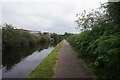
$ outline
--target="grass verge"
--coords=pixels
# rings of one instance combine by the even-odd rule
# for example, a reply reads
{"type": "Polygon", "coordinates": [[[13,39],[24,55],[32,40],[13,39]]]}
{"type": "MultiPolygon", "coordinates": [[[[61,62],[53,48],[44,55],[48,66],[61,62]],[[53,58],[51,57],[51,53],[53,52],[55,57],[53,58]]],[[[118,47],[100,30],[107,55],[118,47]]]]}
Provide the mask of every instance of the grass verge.
{"type": "Polygon", "coordinates": [[[53,50],[41,63],[37,66],[35,70],[33,70],[31,74],[30,74],[28,78],[51,78],[54,74],[54,68],[56,61],[57,57],[57,53],[58,53],[63,43],[63,41],[61,41],[53,50]]]}

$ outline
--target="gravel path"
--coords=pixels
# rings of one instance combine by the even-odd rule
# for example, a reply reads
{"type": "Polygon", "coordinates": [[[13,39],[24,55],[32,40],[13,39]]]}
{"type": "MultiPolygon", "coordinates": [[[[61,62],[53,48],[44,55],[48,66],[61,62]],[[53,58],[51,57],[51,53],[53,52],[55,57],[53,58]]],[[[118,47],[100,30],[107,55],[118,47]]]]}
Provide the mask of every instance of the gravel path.
{"type": "Polygon", "coordinates": [[[85,65],[84,61],[79,58],[77,58],[77,54],[75,52],[71,47],[67,41],[65,39],[64,42],[60,51],[58,54],[58,58],[57,62],[56,67],[54,78],[91,78],[95,80],[95,77],[93,73],[92,74],[86,65],[85,65]]]}

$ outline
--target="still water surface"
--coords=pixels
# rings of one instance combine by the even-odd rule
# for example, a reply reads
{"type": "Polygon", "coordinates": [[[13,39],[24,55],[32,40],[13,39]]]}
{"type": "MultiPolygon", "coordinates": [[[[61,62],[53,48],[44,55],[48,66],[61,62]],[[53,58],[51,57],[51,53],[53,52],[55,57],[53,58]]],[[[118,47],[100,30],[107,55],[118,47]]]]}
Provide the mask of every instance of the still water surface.
{"type": "Polygon", "coordinates": [[[17,49],[16,50],[12,50],[8,51],[10,50],[4,52],[3,55],[3,73],[2,71],[3,75],[2,74],[3,78],[27,78],[28,76],[32,71],[33,70],[39,65],[44,58],[48,56],[48,54],[52,51],[54,47],[52,45],[51,47],[49,46],[45,47],[41,46],[40,48],[36,48],[32,50],[24,50],[26,51],[17,49]]]}

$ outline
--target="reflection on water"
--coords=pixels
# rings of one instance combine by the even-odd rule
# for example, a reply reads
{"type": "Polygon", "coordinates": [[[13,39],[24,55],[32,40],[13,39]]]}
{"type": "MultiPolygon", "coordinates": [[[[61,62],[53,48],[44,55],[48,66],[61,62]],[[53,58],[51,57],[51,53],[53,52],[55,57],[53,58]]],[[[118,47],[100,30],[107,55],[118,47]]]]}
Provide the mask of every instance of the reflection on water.
{"type": "Polygon", "coordinates": [[[52,51],[54,47],[47,44],[42,45],[42,44],[34,48],[24,49],[8,49],[4,51],[3,52],[2,57],[3,55],[3,61],[2,59],[3,63],[3,78],[25,78],[30,74],[33,69],[35,69],[36,66],[39,65],[40,62],[52,51]]]}

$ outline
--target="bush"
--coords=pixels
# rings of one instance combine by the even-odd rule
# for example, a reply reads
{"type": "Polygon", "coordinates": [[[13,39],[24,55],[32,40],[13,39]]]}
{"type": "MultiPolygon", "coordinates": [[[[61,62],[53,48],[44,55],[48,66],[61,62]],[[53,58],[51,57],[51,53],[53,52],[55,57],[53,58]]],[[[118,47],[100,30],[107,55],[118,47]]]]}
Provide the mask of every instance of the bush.
{"type": "Polygon", "coordinates": [[[79,34],[71,36],[70,35],[67,39],[70,43],[78,52],[78,56],[81,57],[86,60],[90,68],[95,71],[96,74],[100,77],[105,79],[108,78],[117,78],[115,77],[119,78],[120,70],[120,62],[119,64],[120,58],[120,45],[119,47],[120,43],[120,29],[119,31],[118,26],[111,26],[110,28],[106,28],[105,26],[104,31],[101,30],[103,30],[103,26],[102,28],[99,28],[99,31],[91,30],[82,32],[79,34]]]}
{"type": "Polygon", "coordinates": [[[78,28],[82,29],[84,31],[79,34],[71,36],[70,35],[67,39],[70,43],[78,52],[78,56],[83,58],[88,64],[91,69],[102,79],[109,79],[113,80],[113,78],[120,78],[120,53],[120,24],[119,19],[120,19],[118,14],[120,13],[120,8],[119,6],[120,2],[116,3],[110,3],[102,4],[99,11],[94,11],[93,9],[90,13],[86,13],[86,11],[83,11],[85,12],[81,14],[77,14],[77,18],[78,17],[76,21],[78,25],[78,28]]]}
{"type": "Polygon", "coordinates": [[[3,42],[3,46],[4,48],[2,49],[7,48],[22,47],[22,48],[27,47],[31,47],[41,43],[43,43],[47,42],[51,39],[50,38],[46,36],[41,33],[42,34],[32,34],[28,32],[23,31],[18,29],[16,29],[11,25],[6,24],[2,25],[2,27],[3,37],[2,35],[3,42]]]}

